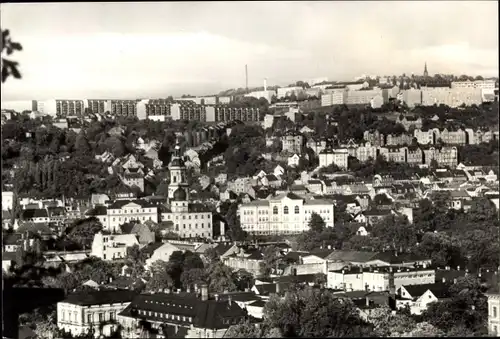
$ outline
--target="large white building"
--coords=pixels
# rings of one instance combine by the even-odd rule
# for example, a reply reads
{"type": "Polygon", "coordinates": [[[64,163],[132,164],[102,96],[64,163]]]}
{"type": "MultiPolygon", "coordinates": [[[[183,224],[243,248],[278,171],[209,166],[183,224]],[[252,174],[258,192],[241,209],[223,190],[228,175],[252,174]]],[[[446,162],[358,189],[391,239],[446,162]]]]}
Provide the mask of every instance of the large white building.
{"type": "Polygon", "coordinates": [[[272,90],[266,90],[264,91],[257,91],[251,92],[245,95],[245,97],[252,97],[257,99],[264,98],[270,103],[273,96],[276,96],[276,91],[272,90]]]}
{"type": "MultiPolygon", "coordinates": [[[[67,296],[65,300],[57,303],[57,327],[68,332],[75,336],[88,333],[90,329],[94,329],[96,333],[100,333],[99,328],[105,322],[113,322],[117,321],[117,315],[127,307],[136,295],[133,291],[125,290],[105,290],[101,291],[95,291],[79,293],[74,293],[67,296]]],[[[103,333],[109,335],[112,326],[116,326],[117,322],[106,328],[108,333],[103,333]]]]}
{"type": "Polygon", "coordinates": [[[337,105],[342,105],[346,103],[347,101],[347,92],[345,88],[341,89],[337,89],[333,90],[328,93],[322,95],[321,98],[321,104],[323,107],[337,105]]]}
{"type": "Polygon", "coordinates": [[[451,84],[451,88],[471,88],[488,89],[492,91],[492,93],[495,88],[495,80],[477,80],[473,81],[460,81],[452,82],[451,84]]]}
{"type": "Polygon", "coordinates": [[[342,169],[348,169],[348,160],[349,154],[346,149],[332,149],[328,147],[319,152],[319,167],[326,167],[332,164],[334,164],[342,169]]]}
{"type": "Polygon", "coordinates": [[[476,105],[480,105],[483,100],[482,88],[446,88],[429,88],[422,91],[422,105],[426,106],[439,105],[443,104],[447,106],[455,108],[464,104],[467,106],[476,105]]]}
{"type": "Polygon", "coordinates": [[[119,225],[133,221],[144,222],[148,220],[158,223],[158,214],[159,216],[158,206],[147,201],[138,199],[139,200],[118,200],[107,206],[98,206],[89,213],[89,216],[95,216],[101,223],[105,231],[116,233],[120,233],[121,231],[119,225]]]}
{"type": "Polygon", "coordinates": [[[312,200],[302,198],[293,193],[284,193],[268,200],[257,200],[240,205],[239,210],[240,223],[243,230],[250,233],[267,235],[272,234],[294,234],[303,232],[309,230],[309,223],[312,213],[316,213],[321,216],[327,227],[334,227],[334,206],[332,201],[316,199],[312,200]]]}
{"type": "Polygon", "coordinates": [[[178,140],[177,142],[172,159],[169,165],[170,179],[168,190],[169,205],[161,215],[161,220],[174,223],[172,231],[178,234],[183,238],[213,238],[212,212],[207,207],[202,204],[189,202],[189,189],[186,177],[186,167],[183,159],[183,155],[178,140]]]}

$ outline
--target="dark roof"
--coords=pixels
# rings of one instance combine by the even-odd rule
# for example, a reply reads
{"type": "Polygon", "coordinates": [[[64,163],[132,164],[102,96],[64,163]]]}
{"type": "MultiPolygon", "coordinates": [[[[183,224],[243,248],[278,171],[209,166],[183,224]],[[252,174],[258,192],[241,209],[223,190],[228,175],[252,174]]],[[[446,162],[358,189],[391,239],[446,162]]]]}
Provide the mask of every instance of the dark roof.
{"type": "Polygon", "coordinates": [[[2,261],[16,261],[16,253],[14,252],[3,252],[2,255],[2,261]]]}
{"type": "Polygon", "coordinates": [[[233,245],[234,244],[227,244],[219,243],[218,245],[214,247],[214,249],[218,255],[222,255],[228,251],[233,245]]]}
{"type": "Polygon", "coordinates": [[[426,258],[422,256],[420,256],[408,253],[401,253],[397,254],[391,251],[387,251],[389,252],[380,252],[375,255],[371,260],[379,260],[393,264],[408,263],[427,260],[431,260],[430,258],[426,258]]]}
{"type": "Polygon", "coordinates": [[[99,291],[84,292],[69,294],[63,302],[74,304],[82,306],[87,306],[109,304],[129,302],[133,300],[136,295],[136,293],[132,291],[124,290],[103,290],[99,291]]]}
{"type": "Polygon", "coordinates": [[[273,174],[268,174],[270,175],[266,175],[267,180],[272,181],[276,181],[279,179],[273,174]]]}
{"type": "Polygon", "coordinates": [[[189,203],[188,205],[188,209],[189,213],[211,212],[210,211],[210,210],[206,205],[199,203],[189,203]]]}
{"type": "Polygon", "coordinates": [[[47,207],[48,213],[51,217],[56,216],[64,216],[66,213],[66,211],[64,207],[47,207]]]}
{"type": "Polygon", "coordinates": [[[165,244],[161,242],[153,242],[155,243],[151,243],[142,248],[141,251],[149,255],[150,257],[154,252],[155,250],[161,247],[161,246],[165,244]]]}
{"type": "Polygon", "coordinates": [[[41,218],[48,218],[48,215],[46,210],[44,209],[26,209],[28,210],[23,210],[22,215],[22,219],[41,218]]]}
{"type": "MultiPolygon", "coordinates": [[[[235,302],[209,300],[203,301],[194,294],[183,293],[178,294],[155,293],[157,294],[142,294],[137,296],[128,307],[123,310],[119,315],[133,317],[138,317],[137,310],[145,310],[155,312],[150,316],[141,315],[141,318],[162,320],[162,318],[153,316],[156,312],[176,315],[193,318],[194,326],[199,328],[218,329],[227,328],[231,325],[237,323],[248,314],[235,302]],[[223,322],[225,320],[230,320],[229,324],[223,322]]],[[[172,321],[187,325],[191,323],[182,319],[172,321]]]]}
{"type": "Polygon", "coordinates": [[[318,250],[314,250],[309,253],[309,255],[313,255],[321,258],[324,259],[330,255],[331,253],[335,251],[336,250],[325,250],[322,249],[318,250]]]}
{"type": "Polygon", "coordinates": [[[391,214],[391,210],[386,210],[372,209],[364,212],[362,213],[366,216],[383,216],[391,214]]]}
{"type": "Polygon", "coordinates": [[[108,208],[109,209],[120,209],[124,206],[130,203],[134,203],[140,205],[142,209],[143,208],[149,208],[158,207],[158,205],[152,203],[145,200],[137,199],[135,200],[118,200],[112,203],[108,208]]]}
{"type": "Polygon", "coordinates": [[[187,195],[186,190],[180,187],[174,191],[172,201],[186,201],[187,199],[187,195]]]}
{"type": "Polygon", "coordinates": [[[424,294],[429,289],[434,294],[436,298],[444,298],[449,296],[448,290],[450,285],[441,283],[435,283],[433,284],[411,285],[407,286],[403,285],[404,287],[413,298],[417,298],[424,294]]]}
{"type": "Polygon", "coordinates": [[[298,275],[282,276],[277,279],[279,283],[307,283],[314,282],[316,275],[317,274],[301,274],[303,275],[298,275]]]}
{"type": "Polygon", "coordinates": [[[9,233],[11,234],[7,234],[3,239],[3,244],[6,245],[14,245],[18,243],[21,239],[22,238],[22,234],[18,233],[9,233]]]}
{"type": "Polygon", "coordinates": [[[244,292],[239,291],[235,292],[231,292],[219,294],[218,295],[220,301],[226,301],[230,299],[233,301],[246,302],[255,300],[259,300],[259,297],[253,292],[244,292]]]}
{"type": "Polygon", "coordinates": [[[140,278],[132,277],[121,276],[119,277],[108,284],[105,286],[108,287],[120,289],[127,290],[135,287],[144,285],[143,281],[140,278]]]}

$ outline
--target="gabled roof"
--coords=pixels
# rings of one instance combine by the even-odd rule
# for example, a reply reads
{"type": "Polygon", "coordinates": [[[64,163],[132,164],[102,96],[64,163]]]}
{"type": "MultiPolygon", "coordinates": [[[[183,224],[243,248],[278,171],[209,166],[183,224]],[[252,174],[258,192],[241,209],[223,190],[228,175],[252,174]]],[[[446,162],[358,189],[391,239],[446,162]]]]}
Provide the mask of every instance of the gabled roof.
{"type": "Polygon", "coordinates": [[[109,209],[120,209],[124,206],[130,203],[133,203],[138,205],[142,208],[150,208],[159,207],[155,204],[141,199],[137,199],[135,200],[118,200],[112,203],[108,208],[109,209]]]}
{"type": "Polygon", "coordinates": [[[449,296],[449,284],[437,283],[432,284],[412,285],[407,286],[403,285],[406,290],[413,298],[417,298],[421,296],[429,290],[433,293],[436,298],[445,298],[449,296]]]}
{"type": "Polygon", "coordinates": [[[362,263],[363,262],[367,262],[374,259],[373,258],[379,253],[377,252],[354,251],[346,251],[338,250],[340,251],[335,251],[330,254],[327,258],[329,260],[334,261],[353,262],[357,263],[358,262],[362,263]]]}

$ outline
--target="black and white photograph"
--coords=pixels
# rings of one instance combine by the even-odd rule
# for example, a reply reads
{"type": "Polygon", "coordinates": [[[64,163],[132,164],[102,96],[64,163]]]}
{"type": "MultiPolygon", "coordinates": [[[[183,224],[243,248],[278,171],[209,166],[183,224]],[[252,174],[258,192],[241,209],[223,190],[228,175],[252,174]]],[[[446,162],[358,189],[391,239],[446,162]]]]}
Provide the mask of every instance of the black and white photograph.
{"type": "Polygon", "coordinates": [[[1,47],[2,339],[237,338],[500,337],[499,28],[498,1],[302,1],[12,2],[0,4],[1,47]]]}

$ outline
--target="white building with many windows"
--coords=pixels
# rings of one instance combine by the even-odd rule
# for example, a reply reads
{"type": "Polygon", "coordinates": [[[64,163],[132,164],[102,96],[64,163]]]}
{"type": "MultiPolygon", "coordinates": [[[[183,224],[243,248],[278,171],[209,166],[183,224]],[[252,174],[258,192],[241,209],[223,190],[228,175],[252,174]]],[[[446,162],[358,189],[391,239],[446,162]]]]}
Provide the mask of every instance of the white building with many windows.
{"type": "Polygon", "coordinates": [[[104,290],[102,291],[97,291],[69,294],[65,300],[57,303],[57,324],[58,328],[69,332],[74,336],[88,333],[90,329],[94,329],[97,334],[101,325],[105,333],[109,335],[114,326],[118,326],[117,319],[117,314],[124,310],[130,303],[136,295],[134,292],[127,290],[104,290]],[[107,321],[109,326],[104,326],[107,321]]]}
{"type": "Polygon", "coordinates": [[[316,199],[305,199],[293,193],[284,193],[268,200],[257,200],[240,205],[239,212],[240,222],[242,229],[250,233],[259,234],[294,234],[303,232],[309,230],[309,223],[312,213],[316,213],[321,216],[325,223],[326,227],[334,227],[334,205],[332,201],[316,199]]]}

